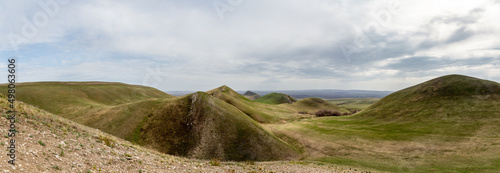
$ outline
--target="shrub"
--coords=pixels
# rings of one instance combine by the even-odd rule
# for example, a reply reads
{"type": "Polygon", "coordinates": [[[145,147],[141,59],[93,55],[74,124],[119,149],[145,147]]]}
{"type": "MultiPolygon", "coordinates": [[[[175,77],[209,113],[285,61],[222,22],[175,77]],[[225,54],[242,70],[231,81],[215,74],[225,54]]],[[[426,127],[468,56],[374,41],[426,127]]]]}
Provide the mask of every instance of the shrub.
{"type": "Polygon", "coordinates": [[[214,158],[210,160],[212,161],[208,162],[213,166],[220,166],[221,160],[216,158],[214,158]]]}
{"type": "Polygon", "coordinates": [[[308,112],[306,111],[300,111],[297,113],[302,114],[308,114],[308,112]]]}
{"type": "Polygon", "coordinates": [[[343,114],[337,111],[321,110],[323,111],[319,111],[315,113],[316,117],[320,117],[333,116],[340,116],[343,114]]]}
{"type": "Polygon", "coordinates": [[[104,144],[108,146],[113,148],[115,145],[115,141],[110,138],[111,137],[105,136],[101,136],[100,134],[99,139],[100,141],[104,142],[104,144]]]}

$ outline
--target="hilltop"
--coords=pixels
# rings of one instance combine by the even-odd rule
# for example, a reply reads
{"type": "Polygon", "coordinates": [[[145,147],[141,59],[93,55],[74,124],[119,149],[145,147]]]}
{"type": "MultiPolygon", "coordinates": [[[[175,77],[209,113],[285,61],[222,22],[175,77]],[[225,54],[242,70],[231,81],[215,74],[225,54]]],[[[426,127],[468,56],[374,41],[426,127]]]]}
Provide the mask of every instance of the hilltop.
{"type": "Polygon", "coordinates": [[[251,160],[290,160],[296,158],[299,153],[291,146],[273,135],[252,119],[233,106],[206,93],[202,92],[198,92],[169,103],[159,108],[151,115],[145,119],[141,134],[143,139],[142,143],[166,153],[204,159],[219,158],[225,160],[236,160],[240,161],[251,160]]]}
{"type": "Polygon", "coordinates": [[[422,83],[396,92],[385,97],[361,112],[360,116],[364,116],[397,119],[415,118],[419,119],[424,118],[450,118],[452,117],[465,119],[478,118],[483,118],[500,117],[496,109],[492,109],[497,104],[500,97],[500,84],[495,82],[461,75],[447,75],[427,81],[422,83]]]}
{"type": "MultiPolygon", "coordinates": [[[[17,100],[16,109],[19,113],[16,123],[16,128],[20,130],[16,135],[16,143],[19,148],[16,152],[16,167],[5,164],[0,164],[0,169],[4,172],[152,172],[249,172],[257,170],[264,172],[276,172],[280,171],[293,172],[326,172],[330,171],[341,172],[354,172],[352,168],[309,161],[299,162],[231,162],[212,160],[200,160],[177,157],[139,146],[114,136],[60,117],[17,100]]],[[[11,123],[3,116],[0,119],[0,133],[7,134],[7,126],[11,123]]],[[[3,114],[8,110],[8,103],[5,97],[0,94],[0,109],[3,114]]],[[[3,147],[8,144],[9,138],[1,138],[0,142],[3,147]]],[[[2,153],[0,160],[8,160],[7,155],[2,153]]]]}
{"type": "MultiPolygon", "coordinates": [[[[232,105],[204,92],[199,92],[181,97],[174,97],[152,88],[118,83],[66,83],[62,82],[50,83],[41,83],[19,84],[18,91],[18,98],[48,111],[82,124],[95,128],[129,141],[138,144],[170,154],[202,159],[218,158],[225,160],[292,160],[298,157],[299,153],[296,149],[272,134],[254,120],[232,105]]],[[[226,96],[227,99],[251,101],[226,87],[220,92],[214,92],[213,94],[220,97],[226,96]]],[[[256,109],[254,113],[261,113],[256,109]]],[[[254,109],[249,105],[248,109],[254,109]]]]}
{"type": "Polygon", "coordinates": [[[349,116],[314,118],[273,126],[272,130],[274,134],[298,141],[303,146],[306,159],[353,166],[358,166],[390,172],[500,172],[500,166],[500,117],[500,84],[495,82],[461,75],[448,75],[433,79],[411,87],[398,91],[383,98],[367,108],[356,114],[349,116]]]}
{"type": "Polygon", "coordinates": [[[343,113],[345,112],[349,112],[349,110],[342,108],[341,108],[336,105],[330,103],[322,99],[318,98],[307,98],[298,101],[292,104],[295,107],[304,111],[306,111],[312,113],[322,110],[333,110],[338,111],[343,113]]]}
{"type": "Polygon", "coordinates": [[[286,94],[280,93],[270,93],[254,101],[268,104],[275,104],[273,105],[286,103],[288,104],[291,104],[297,101],[296,99],[286,94]]]}
{"type": "Polygon", "coordinates": [[[260,98],[263,97],[258,94],[249,90],[247,91],[242,95],[245,97],[249,99],[250,100],[255,100],[260,98]]]}
{"type": "Polygon", "coordinates": [[[256,121],[262,123],[266,123],[277,122],[281,119],[272,112],[266,109],[264,104],[254,102],[254,101],[250,100],[236,92],[229,87],[224,85],[218,88],[211,90],[206,92],[215,97],[232,105],[256,121]]]}

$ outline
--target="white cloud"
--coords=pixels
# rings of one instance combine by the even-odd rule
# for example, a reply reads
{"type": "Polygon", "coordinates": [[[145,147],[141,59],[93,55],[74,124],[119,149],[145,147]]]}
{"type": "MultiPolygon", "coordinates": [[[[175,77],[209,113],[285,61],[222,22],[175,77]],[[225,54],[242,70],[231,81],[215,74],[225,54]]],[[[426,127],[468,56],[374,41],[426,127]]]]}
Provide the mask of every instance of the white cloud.
{"type": "MultiPolygon", "coordinates": [[[[36,35],[23,43],[17,51],[12,51],[7,35],[11,32],[22,36],[24,16],[30,21],[36,13],[47,11],[35,2],[26,1],[2,3],[8,7],[0,13],[0,36],[0,54],[25,56],[26,66],[30,68],[24,75],[27,81],[48,80],[107,80],[141,84],[147,72],[133,68],[137,64],[153,62],[161,68],[163,81],[158,87],[162,89],[175,90],[215,87],[224,84],[260,89],[341,88],[349,86],[355,89],[384,89],[382,85],[372,88],[377,80],[366,80],[370,77],[387,80],[389,89],[394,89],[402,75],[417,75],[402,68],[394,69],[389,67],[411,57],[433,57],[447,60],[485,58],[499,58],[500,41],[496,39],[500,33],[498,3],[489,0],[475,1],[422,1],[400,2],[398,11],[392,10],[396,1],[382,0],[360,1],[332,1],[324,0],[302,1],[296,0],[258,1],[246,1],[223,14],[225,20],[221,21],[211,1],[183,1],[179,0],[163,1],[70,1],[65,4],[60,4],[56,14],[48,20],[46,25],[38,28],[36,35]],[[362,44],[365,38],[356,29],[364,33],[369,39],[351,58],[345,58],[338,46],[359,38],[362,44]],[[47,65],[36,59],[52,57],[49,61],[63,61],[62,65],[47,65]],[[36,53],[39,44],[54,51],[36,53]],[[82,59],[54,57],[53,52],[82,59]],[[370,26],[380,26],[378,32],[371,32],[370,26]],[[349,84],[336,82],[348,79],[349,84]],[[306,81],[312,84],[303,84],[299,81],[306,81]],[[366,82],[352,82],[361,79],[366,82]]],[[[445,73],[457,73],[464,70],[458,67],[436,66],[433,74],[426,74],[415,78],[424,78],[445,73]]],[[[486,73],[473,72],[484,77],[491,76],[491,69],[486,73]]]]}

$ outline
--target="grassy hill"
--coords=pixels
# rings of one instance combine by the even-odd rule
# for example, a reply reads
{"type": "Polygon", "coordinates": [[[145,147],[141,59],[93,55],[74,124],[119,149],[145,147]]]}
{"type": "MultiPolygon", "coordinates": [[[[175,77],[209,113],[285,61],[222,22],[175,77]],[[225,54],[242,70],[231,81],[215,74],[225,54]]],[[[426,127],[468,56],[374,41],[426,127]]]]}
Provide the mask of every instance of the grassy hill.
{"type": "Polygon", "coordinates": [[[299,100],[299,101],[292,104],[292,106],[299,110],[306,111],[310,113],[312,113],[323,110],[333,110],[341,112],[349,112],[347,109],[339,107],[324,100],[319,98],[307,98],[305,99],[299,100]]]}
{"type": "Polygon", "coordinates": [[[260,98],[263,96],[260,96],[260,95],[256,93],[251,91],[248,91],[246,92],[242,95],[250,100],[255,100],[260,98]]]}
{"type": "Polygon", "coordinates": [[[262,103],[258,103],[248,99],[236,92],[232,89],[224,85],[218,88],[206,92],[209,94],[234,106],[250,117],[256,121],[261,123],[265,123],[278,122],[280,119],[279,113],[282,112],[289,113],[293,112],[293,110],[273,108],[268,107],[262,103]]]}
{"type": "MultiPolygon", "coordinates": [[[[17,88],[17,99],[29,103],[55,114],[114,135],[126,140],[171,154],[206,159],[215,158],[231,160],[265,160],[292,159],[298,157],[298,152],[291,146],[273,135],[252,119],[233,106],[208,94],[200,92],[182,97],[174,97],[150,87],[137,86],[118,83],[74,82],[67,83],[61,82],[37,83],[19,84],[17,88]]],[[[238,99],[247,99],[238,94],[238,99]]]]}
{"type": "MultiPolygon", "coordinates": [[[[115,135],[121,138],[136,142],[137,135],[136,128],[141,122],[143,117],[149,114],[153,108],[167,100],[176,98],[153,88],[142,86],[119,83],[95,82],[37,82],[33,83],[19,83],[16,87],[16,98],[26,103],[37,106],[42,109],[69,119],[101,130],[115,135]]],[[[3,90],[0,93],[7,94],[3,90]]]]}
{"type": "MultiPolygon", "coordinates": [[[[297,102],[291,97],[287,100],[291,101],[293,99],[294,104],[268,104],[250,100],[239,94],[230,88],[226,86],[221,86],[221,87],[211,90],[207,92],[211,95],[232,105],[256,121],[262,123],[277,123],[288,120],[295,120],[301,118],[309,118],[312,116],[310,115],[297,114],[302,111],[307,111],[311,113],[322,110],[329,110],[343,112],[348,112],[348,110],[344,109],[323,101],[319,101],[316,99],[306,99],[302,102],[297,102]]],[[[272,100],[277,97],[273,96],[279,96],[279,98],[284,98],[289,96],[281,94],[270,94],[265,98],[263,97],[259,99],[272,100]]]]}
{"type": "Polygon", "coordinates": [[[325,99],[325,101],[326,101],[333,104],[343,108],[345,108],[351,111],[360,111],[366,108],[367,108],[379,100],[381,99],[379,98],[341,98],[337,99],[325,99]]]}
{"type": "MultiPolygon", "coordinates": [[[[190,159],[169,155],[136,145],[93,128],[79,124],[16,100],[16,109],[19,113],[16,119],[16,127],[18,131],[16,135],[16,167],[5,164],[0,164],[0,169],[4,172],[194,172],[251,172],[257,170],[264,172],[277,172],[281,171],[292,172],[319,172],[353,170],[355,169],[331,164],[325,164],[309,161],[294,162],[289,161],[269,162],[233,162],[213,160],[202,160],[190,159]]],[[[0,133],[7,134],[10,123],[4,114],[0,119],[0,133]]],[[[9,103],[5,97],[0,94],[0,110],[3,115],[8,109],[9,103]]],[[[10,138],[0,138],[0,144],[4,147],[8,147],[10,138]]],[[[9,158],[8,154],[1,154],[0,159],[6,162],[9,158]]],[[[349,171],[353,173],[362,171],[349,171]]]]}
{"type": "Polygon", "coordinates": [[[461,75],[449,75],[427,81],[421,84],[404,89],[389,95],[380,100],[364,110],[360,116],[364,116],[388,119],[415,120],[422,119],[449,119],[476,120],[479,118],[500,118],[498,110],[495,106],[497,105],[500,97],[500,84],[494,82],[461,75]]]}
{"type": "Polygon", "coordinates": [[[459,75],[450,75],[437,78],[399,91],[385,97],[361,112],[351,116],[314,118],[290,123],[272,126],[272,130],[276,135],[294,139],[304,147],[306,159],[346,165],[357,166],[391,172],[500,172],[500,103],[500,83],[459,75]]]}
{"type": "Polygon", "coordinates": [[[202,92],[197,92],[164,105],[157,110],[150,116],[145,119],[141,134],[143,138],[143,143],[167,153],[206,159],[216,158],[245,161],[246,160],[267,160],[292,159],[298,156],[298,152],[291,146],[277,138],[252,119],[233,106],[206,93],[202,92]]]}
{"type": "Polygon", "coordinates": [[[286,94],[278,93],[270,93],[260,98],[255,100],[257,102],[269,104],[275,104],[273,105],[286,103],[291,104],[297,101],[297,100],[290,96],[286,94]]]}

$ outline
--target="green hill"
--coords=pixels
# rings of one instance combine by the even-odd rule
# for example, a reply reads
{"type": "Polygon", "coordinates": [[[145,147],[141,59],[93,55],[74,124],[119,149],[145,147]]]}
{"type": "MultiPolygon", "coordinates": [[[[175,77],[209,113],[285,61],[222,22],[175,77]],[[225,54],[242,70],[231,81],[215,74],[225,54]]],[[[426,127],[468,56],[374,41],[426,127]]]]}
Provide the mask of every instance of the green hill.
{"type": "Polygon", "coordinates": [[[206,159],[217,158],[243,161],[248,160],[266,160],[289,159],[297,157],[298,153],[293,147],[277,138],[252,119],[233,106],[206,93],[202,92],[197,92],[164,105],[157,110],[150,116],[145,119],[141,134],[143,138],[143,143],[166,153],[206,159]]]}
{"type": "MultiPolygon", "coordinates": [[[[78,113],[79,110],[89,107],[100,107],[115,106],[128,103],[150,99],[155,99],[172,98],[174,97],[159,90],[149,87],[119,83],[101,82],[35,82],[33,83],[18,83],[16,86],[16,98],[30,104],[35,105],[54,114],[59,114],[78,113]]],[[[0,93],[6,94],[6,91],[1,90],[0,93]]]]}
{"type": "Polygon", "coordinates": [[[286,103],[288,104],[291,104],[297,101],[297,100],[290,96],[286,94],[278,93],[273,93],[275,92],[268,94],[254,101],[268,104],[275,104],[273,105],[286,103]]]}
{"type": "Polygon", "coordinates": [[[360,116],[365,116],[392,119],[420,119],[435,118],[439,119],[460,118],[465,120],[470,119],[485,118],[500,117],[498,110],[495,106],[500,98],[500,84],[494,82],[461,75],[449,75],[430,80],[418,85],[413,86],[396,92],[385,97],[361,112],[360,116]]]}
{"type": "Polygon", "coordinates": [[[299,110],[306,111],[310,113],[313,113],[317,111],[326,110],[336,111],[343,112],[349,112],[347,109],[341,108],[336,105],[330,103],[320,98],[307,98],[305,99],[299,100],[299,101],[292,104],[292,106],[299,110]]]}
{"type": "Polygon", "coordinates": [[[274,134],[299,141],[304,147],[306,159],[316,160],[325,162],[370,168],[390,172],[500,172],[500,166],[500,94],[500,83],[459,75],[449,75],[441,77],[398,91],[383,98],[361,112],[351,116],[315,118],[274,126],[273,130],[274,134]]]}
{"type": "MultiPolygon", "coordinates": [[[[160,104],[165,100],[176,98],[159,90],[149,87],[119,83],[97,82],[36,82],[32,83],[20,83],[16,85],[16,99],[38,107],[49,112],[91,127],[99,129],[106,132],[130,141],[136,142],[134,131],[136,127],[141,121],[144,116],[148,115],[152,108],[160,104]]],[[[6,91],[0,91],[3,95],[6,91]]]]}
{"type": "Polygon", "coordinates": [[[232,89],[224,85],[218,88],[206,92],[209,94],[230,104],[234,106],[250,117],[256,121],[262,123],[266,123],[277,122],[281,119],[276,113],[282,111],[280,112],[286,111],[293,112],[290,110],[276,110],[267,108],[264,104],[255,102],[248,99],[236,92],[232,89]]]}
{"type": "Polygon", "coordinates": [[[246,92],[242,95],[250,100],[255,100],[260,98],[263,96],[260,96],[260,95],[256,93],[251,91],[248,91],[246,92]]]}
{"type": "MultiPolygon", "coordinates": [[[[170,154],[205,159],[217,158],[227,160],[272,160],[296,158],[299,154],[293,147],[273,135],[252,119],[233,106],[208,94],[200,92],[182,97],[174,97],[153,88],[119,83],[87,82],[40,82],[38,83],[20,83],[17,87],[17,95],[18,100],[31,104],[60,116],[114,135],[123,139],[170,154]]],[[[229,89],[225,94],[235,94],[229,89]]]]}

